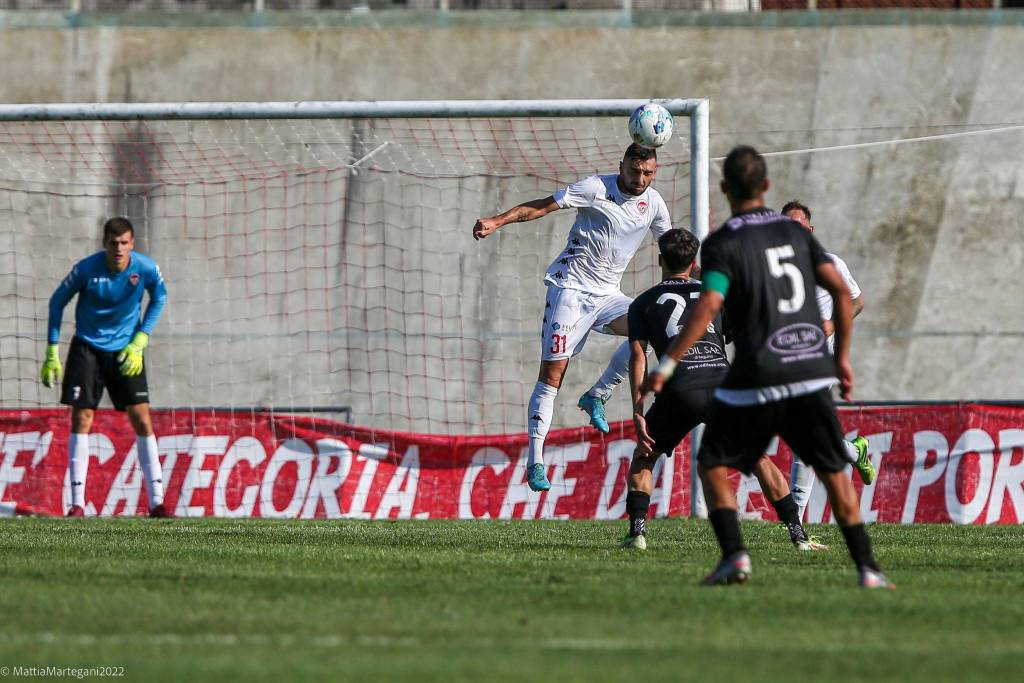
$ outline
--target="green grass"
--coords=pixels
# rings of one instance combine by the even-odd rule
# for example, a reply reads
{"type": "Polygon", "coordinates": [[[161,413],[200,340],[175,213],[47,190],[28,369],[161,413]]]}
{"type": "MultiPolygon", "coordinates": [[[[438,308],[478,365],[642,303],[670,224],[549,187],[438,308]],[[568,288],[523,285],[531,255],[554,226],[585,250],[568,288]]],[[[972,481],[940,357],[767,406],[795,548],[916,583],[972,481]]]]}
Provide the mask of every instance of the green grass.
{"type": "Polygon", "coordinates": [[[896,591],[861,591],[836,527],[812,530],[833,546],[828,553],[797,554],[780,528],[765,524],[743,525],[754,562],[753,580],[746,586],[707,589],[695,585],[717,560],[717,546],[706,522],[652,520],[646,554],[617,550],[625,522],[290,522],[206,520],[81,520],[31,519],[0,522],[0,666],[124,666],[127,680],[559,681],[701,680],[758,681],[985,681],[1018,679],[1024,654],[1024,531],[1021,527],[873,526],[876,555],[900,588],[896,591]]]}

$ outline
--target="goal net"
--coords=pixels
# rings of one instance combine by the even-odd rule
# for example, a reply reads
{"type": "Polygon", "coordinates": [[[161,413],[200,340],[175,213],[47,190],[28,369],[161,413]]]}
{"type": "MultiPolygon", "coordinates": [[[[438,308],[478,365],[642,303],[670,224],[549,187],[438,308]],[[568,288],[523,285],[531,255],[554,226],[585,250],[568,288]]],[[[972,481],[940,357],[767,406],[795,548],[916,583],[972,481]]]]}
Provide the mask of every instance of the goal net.
{"type": "MultiPolygon", "coordinates": [[[[470,233],[475,220],[538,197],[590,174],[614,172],[629,141],[625,120],[638,101],[334,103],[0,107],[0,328],[0,408],[54,407],[59,397],[37,381],[46,339],[48,297],[76,261],[100,249],[102,222],[112,216],[127,216],[136,228],[136,249],[156,259],[168,284],[169,300],[146,355],[154,407],[304,410],[316,406],[349,407],[357,424],[403,431],[464,434],[522,431],[526,403],[537,374],[546,266],[562,247],[575,213],[569,210],[531,223],[510,226],[477,243],[470,233]]],[[[679,117],[674,138],[660,151],[656,187],[666,200],[676,226],[707,232],[706,101],[674,100],[663,103],[678,117],[702,113],[693,127],[679,117]],[[691,128],[706,140],[694,145],[691,128]]],[[[554,425],[580,425],[574,399],[598,377],[619,339],[594,335],[568,372],[554,425]]],[[[657,281],[656,246],[648,239],[621,283],[624,293],[635,294],[657,281]]],[[[63,359],[74,324],[74,302],[64,312],[61,353],[63,359]]],[[[626,418],[629,399],[623,390],[610,406],[612,418],[626,418]]]]}

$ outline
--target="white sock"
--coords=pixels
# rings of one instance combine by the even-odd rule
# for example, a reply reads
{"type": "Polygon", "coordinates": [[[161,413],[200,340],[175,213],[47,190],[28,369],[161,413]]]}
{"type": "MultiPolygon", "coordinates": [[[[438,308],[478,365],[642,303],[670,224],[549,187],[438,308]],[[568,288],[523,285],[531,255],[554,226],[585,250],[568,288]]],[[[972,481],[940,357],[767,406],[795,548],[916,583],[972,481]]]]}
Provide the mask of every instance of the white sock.
{"type": "Polygon", "coordinates": [[[630,355],[630,345],[628,341],[624,341],[617,347],[610,360],[608,365],[598,380],[587,393],[605,402],[610,397],[615,387],[622,383],[627,377],[630,355]]]}
{"type": "Polygon", "coordinates": [[[804,512],[809,500],[816,478],[813,468],[808,466],[794,456],[791,471],[791,476],[790,480],[792,496],[799,509],[799,518],[803,520],[804,512]]]}
{"type": "Polygon", "coordinates": [[[851,465],[855,464],[859,457],[859,453],[856,448],[851,441],[844,440],[843,443],[845,448],[846,454],[846,458],[851,465]]]}
{"type": "Polygon", "coordinates": [[[69,456],[69,476],[71,488],[72,506],[85,507],[85,489],[89,459],[89,434],[71,433],[68,446],[69,456]]]}
{"type": "Polygon", "coordinates": [[[553,414],[555,398],[559,389],[542,382],[537,382],[535,386],[528,405],[528,418],[527,431],[529,439],[528,460],[528,466],[538,463],[544,464],[543,453],[544,442],[549,430],[553,414]]]}
{"type": "Polygon", "coordinates": [[[140,436],[136,438],[138,458],[145,480],[150,509],[163,503],[164,495],[162,480],[162,472],[158,454],[157,441],[155,435],[140,436]]]}

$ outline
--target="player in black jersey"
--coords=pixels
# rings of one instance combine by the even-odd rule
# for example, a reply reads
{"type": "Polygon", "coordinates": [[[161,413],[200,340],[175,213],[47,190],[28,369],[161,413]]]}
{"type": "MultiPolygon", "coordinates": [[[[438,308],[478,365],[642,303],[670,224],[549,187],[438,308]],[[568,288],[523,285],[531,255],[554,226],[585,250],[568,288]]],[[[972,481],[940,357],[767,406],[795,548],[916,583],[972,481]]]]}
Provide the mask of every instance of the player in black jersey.
{"type": "MultiPolygon", "coordinates": [[[[653,489],[653,468],[662,454],[670,457],[678,444],[694,427],[705,421],[712,402],[714,388],[724,380],[729,369],[721,316],[717,315],[707,326],[704,334],[689,350],[665,385],[649,411],[644,416],[644,402],[639,390],[646,374],[646,350],[649,342],[660,357],[685,323],[701,290],[701,282],[689,277],[701,242],[688,231],[672,229],[658,239],[662,281],[636,298],[629,307],[627,317],[630,348],[630,379],[638,444],[629,469],[626,505],[630,521],[629,532],[622,544],[625,548],[646,549],[646,518],[653,489]]],[[[763,456],[753,469],[762,489],[789,530],[792,542],[800,550],[821,550],[827,548],[807,536],[799,520],[798,509],[783,475],[769,458],[763,456]]]]}
{"type": "Polygon", "coordinates": [[[737,147],[725,158],[722,186],[734,215],[705,241],[702,253],[703,291],[683,329],[671,342],[657,369],[645,380],[641,393],[660,392],[690,348],[704,336],[707,326],[724,307],[737,349],[730,371],[716,394],[698,460],[711,522],[724,557],[703,582],[709,586],[747,581],[752,566],[738,524],[735,496],[726,478],[729,466],[750,473],[776,432],[806,464],[812,465],[827,490],[833,510],[860,575],[860,585],[869,588],[893,587],[875,562],[870,541],[860,517],[858,497],[850,479],[844,475],[843,437],[829,390],[838,380],[842,397],[850,398],[854,378],[848,355],[852,315],[849,292],[831,260],[812,235],[795,222],[763,206],[769,184],[764,159],[751,147],[737,147]],[[829,355],[814,294],[815,283],[828,290],[835,303],[835,356],[829,355]]]}

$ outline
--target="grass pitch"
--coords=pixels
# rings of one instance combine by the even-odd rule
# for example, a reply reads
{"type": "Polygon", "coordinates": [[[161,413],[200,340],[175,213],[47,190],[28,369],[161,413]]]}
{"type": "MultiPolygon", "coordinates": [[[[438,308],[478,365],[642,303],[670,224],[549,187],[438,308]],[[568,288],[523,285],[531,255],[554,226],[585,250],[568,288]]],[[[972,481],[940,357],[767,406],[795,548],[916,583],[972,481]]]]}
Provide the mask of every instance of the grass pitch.
{"type": "Polygon", "coordinates": [[[813,528],[833,548],[827,553],[797,553],[775,525],[746,523],[743,530],[755,564],[751,584],[726,588],[700,588],[695,585],[717,560],[717,547],[708,524],[686,520],[651,520],[648,551],[640,553],[617,549],[626,522],[294,522],[202,520],[83,520],[31,519],[0,522],[0,664],[14,681],[14,667],[124,666],[125,680],[559,681],[976,681],[1019,680],[1024,647],[1024,532],[1021,527],[873,526],[871,530],[878,558],[899,590],[860,591],[837,527],[813,528]]]}

